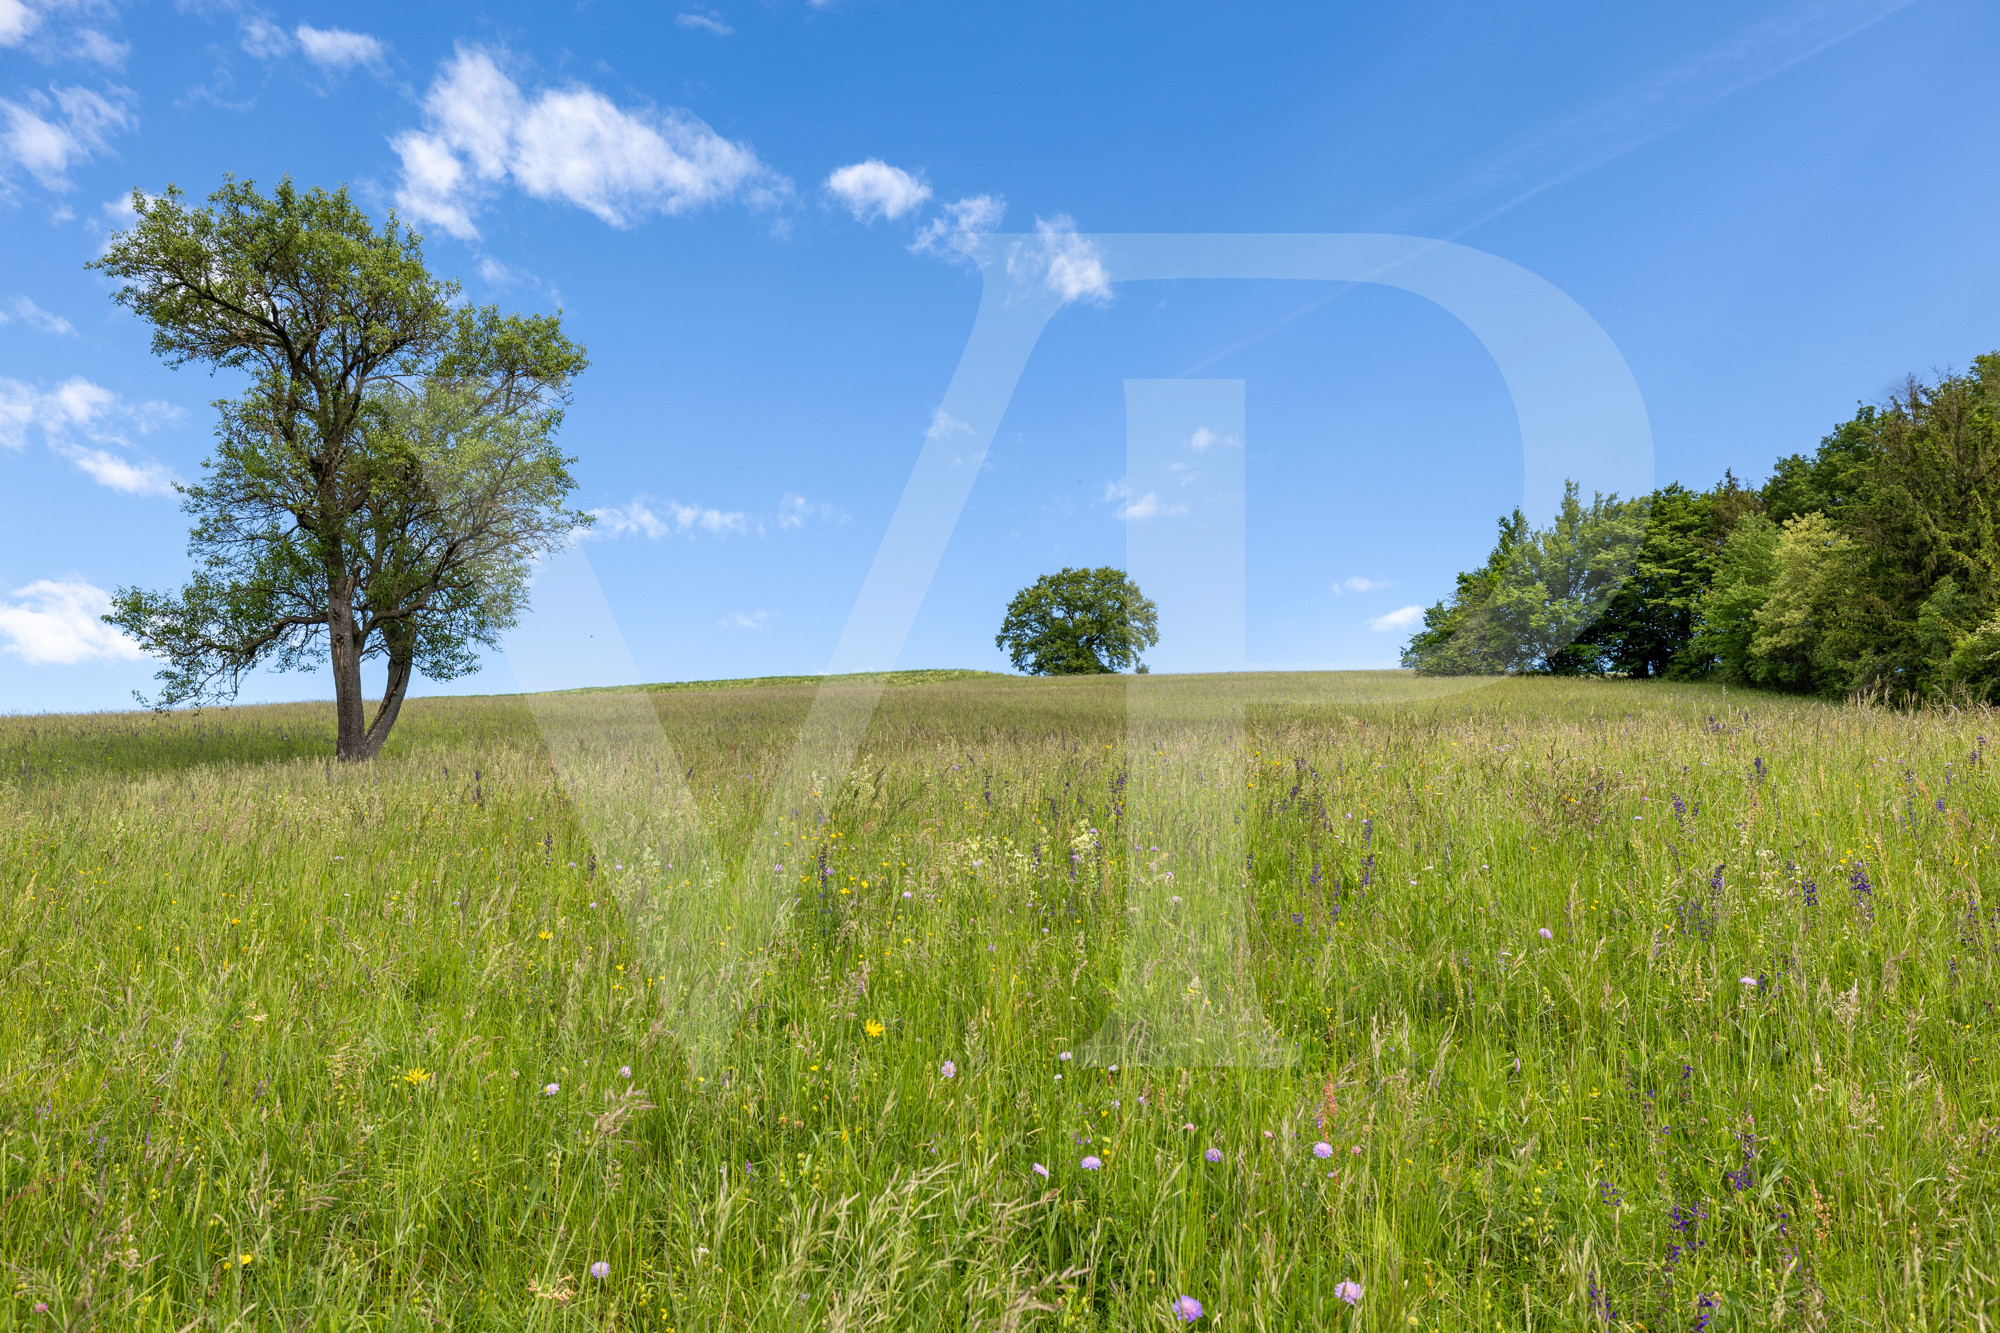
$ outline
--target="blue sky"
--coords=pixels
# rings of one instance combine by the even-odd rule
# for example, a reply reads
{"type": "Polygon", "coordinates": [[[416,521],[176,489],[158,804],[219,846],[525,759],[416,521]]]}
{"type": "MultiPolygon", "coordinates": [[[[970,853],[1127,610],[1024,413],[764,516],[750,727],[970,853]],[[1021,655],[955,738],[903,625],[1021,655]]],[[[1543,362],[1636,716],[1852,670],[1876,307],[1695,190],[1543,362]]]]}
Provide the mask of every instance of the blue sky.
{"type": "MultiPolygon", "coordinates": [[[[1111,232],[1401,232],[1474,246],[1541,275],[1594,316],[1629,363],[1650,414],[1658,479],[1708,485],[1728,466],[1753,480],[1898,380],[1999,347],[2000,12],[1965,0],[1676,5],[1159,5],[807,3],[341,6],[0,2],[0,710],[125,707],[153,668],[89,618],[107,589],[172,584],[188,567],[171,480],[198,477],[224,377],[164,369],[85,263],[100,250],[130,188],[208,193],[223,175],[349,185],[371,211],[397,207],[426,233],[429,261],[479,301],[564,314],[593,357],[566,425],[584,506],[602,515],[586,549],[644,677],[674,680],[817,671],[827,662],[968,339],[981,281],[950,243],[968,228],[1111,232]]],[[[991,639],[1011,591],[1057,566],[1123,561],[1126,379],[1243,380],[1251,663],[1392,665],[1409,619],[1489,549],[1495,517],[1522,500],[1521,440],[1507,388],[1479,341],[1434,305],[1383,286],[1136,281],[1087,290],[1062,308],[1036,348],[898,662],[1005,669],[991,639]]],[[[1201,630],[1163,613],[1159,668],[1193,661],[1201,630]]],[[[321,675],[259,677],[246,699],[326,697],[321,675]]],[[[514,675],[498,654],[477,676],[418,690],[509,690],[514,675]]]]}

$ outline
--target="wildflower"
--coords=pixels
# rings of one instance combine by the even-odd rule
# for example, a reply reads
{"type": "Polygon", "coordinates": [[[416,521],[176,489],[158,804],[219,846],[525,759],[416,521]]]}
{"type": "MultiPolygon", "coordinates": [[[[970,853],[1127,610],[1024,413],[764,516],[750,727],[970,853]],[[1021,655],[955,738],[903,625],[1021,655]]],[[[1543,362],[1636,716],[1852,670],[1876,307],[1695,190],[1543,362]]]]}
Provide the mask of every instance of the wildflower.
{"type": "Polygon", "coordinates": [[[877,1020],[871,1019],[866,1021],[864,1030],[869,1037],[881,1037],[886,1030],[884,1025],[877,1020]]]}
{"type": "Polygon", "coordinates": [[[1545,940],[1551,940],[1553,936],[1552,930],[1546,927],[1538,928],[1538,935],[1545,940]]]}
{"type": "Polygon", "coordinates": [[[957,1072],[957,1068],[954,1062],[947,1060],[942,1063],[940,1070],[941,1076],[946,1079],[952,1079],[956,1077],[957,1072]]]}
{"type": "Polygon", "coordinates": [[[902,897],[907,900],[913,898],[913,891],[903,891],[902,897]]]}
{"type": "Polygon", "coordinates": [[[1739,979],[1741,984],[1747,987],[1756,988],[1759,984],[1757,978],[1749,976],[1744,976],[1739,979]]]}
{"type": "Polygon", "coordinates": [[[1269,1139],[1274,1138],[1274,1132],[1265,1129],[1262,1134],[1265,1139],[1269,1139]]]}
{"type": "Polygon", "coordinates": [[[47,1303],[38,1301],[33,1307],[33,1313],[40,1314],[44,1314],[49,1312],[49,1307],[47,1303]]]}
{"type": "Polygon", "coordinates": [[[426,1083],[432,1078],[432,1074],[421,1066],[409,1068],[403,1077],[404,1081],[414,1086],[420,1086],[426,1083]]]}
{"type": "Polygon", "coordinates": [[[539,939],[546,940],[552,938],[551,932],[547,930],[542,930],[539,934],[539,939]]]}
{"type": "Polygon", "coordinates": [[[1357,1282],[1347,1280],[1339,1283],[1335,1286],[1333,1295],[1351,1306],[1358,1305],[1363,1295],[1363,1286],[1357,1282]]]}
{"type": "Polygon", "coordinates": [[[1224,1155],[1219,1148],[1211,1147],[1205,1151],[1204,1156],[1209,1163],[1218,1163],[1222,1161],[1224,1155]]]}
{"type": "Polygon", "coordinates": [[[1079,1164],[1082,1169],[1093,1171],[1101,1169],[1103,1164],[1100,1158],[1094,1155],[1086,1155],[1081,1160],[1079,1164]]]}
{"type": "Polygon", "coordinates": [[[1362,1155],[1363,1150],[1361,1146],[1357,1144],[1350,1149],[1350,1154],[1357,1156],[1362,1155]]]}
{"type": "Polygon", "coordinates": [[[248,1266],[253,1260],[254,1256],[249,1253],[242,1253],[239,1258],[239,1266],[248,1266]]]}
{"type": "Polygon", "coordinates": [[[1037,1162],[1032,1164],[1031,1170],[1039,1176],[1045,1178],[1049,1177],[1049,1172],[1043,1164],[1037,1162]]]}
{"type": "Polygon", "coordinates": [[[1194,1124],[1190,1122],[1183,1124],[1182,1129],[1185,1132],[1192,1132],[1195,1128],[1194,1124]]]}
{"type": "Polygon", "coordinates": [[[543,1090],[545,1096],[553,1096],[559,1093],[560,1089],[559,1083],[555,1082],[551,1082],[546,1084],[543,1090]]]}
{"type": "Polygon", "coordinates": [[[1064,1051],[1057,1056],[1060,1061],[1069,1062],[1073,1057],[1073,1053],[1068,1051],[1064,1051]]]}
{"type": "Polygon", "coordinates": [[[610,1272],[610,1266],[608,1262],[600,1260],[591,1264],[588,1271],[591,1277],[600,1280],[606,1279],[610,1272]]]}
{"type": "Polygon", "coordinates": [[[632,1078],[632,1071],[630,1066],[621,1066],[618,1071],[620,1077],[628,1079],[632,1078]]]}
{"type": "Polygon", "coordinates": [[[1172,1311],[1181,1321],[1191,1323],[1203,1317],[1204,1311],[1200,1302],[1192,1296],[1182,1295],[1172,1303],[1172,1311]]]}
{"type": "Polygon", "coordinates": [[[1323,1160],[1329,1158],[1333,1155],[1333,1149],[1330,1143],[1320,1140],[1313,1145],[1312,1150],[1315,1157],[1323,1160]]]}

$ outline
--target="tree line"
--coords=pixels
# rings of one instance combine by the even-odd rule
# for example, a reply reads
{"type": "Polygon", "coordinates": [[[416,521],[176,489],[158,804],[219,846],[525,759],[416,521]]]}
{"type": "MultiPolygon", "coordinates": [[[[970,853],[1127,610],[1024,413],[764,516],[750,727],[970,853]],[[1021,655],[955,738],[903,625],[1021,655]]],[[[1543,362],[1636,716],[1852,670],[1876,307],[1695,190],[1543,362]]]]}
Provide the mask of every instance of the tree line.
{"type": "Polygon", "coordinates": [[[1458,575],[1452,595],[1431,607],[1401,656],[1404,665],[1426,674],[1556,673],[1718,681],[1824,696],[1862,695],[1896,701],[2000,701],[2000,535],[1995,532],[1995,501],[2000,498],[2000,352],[1977,357],[1970,370],[1909,379],[1882,404],[1866,405],[1823,437],[1815,451],[1780,457],[1763,486],[1746,486],[1730,472],[1705,492],[1670,483],[1642,497],[1581,496],[1573,483],[1549,525],[1532,528],[1518,508],[1499,522],[1498,541],[1484,566],[1458,575]]]}

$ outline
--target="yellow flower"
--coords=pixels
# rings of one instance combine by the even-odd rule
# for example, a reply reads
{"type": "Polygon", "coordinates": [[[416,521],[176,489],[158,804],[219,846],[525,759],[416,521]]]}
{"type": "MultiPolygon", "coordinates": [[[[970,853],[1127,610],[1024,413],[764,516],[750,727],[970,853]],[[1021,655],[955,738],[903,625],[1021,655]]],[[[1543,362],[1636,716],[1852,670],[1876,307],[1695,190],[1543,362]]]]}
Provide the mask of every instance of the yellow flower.
{"type": "Polygon", "coordinates": [[[247,1266],[253,1261],[253,1255],[248,1253],[240,1254],[240,1265],[247,1266]]]}
{"type": "Polygon", "coordinates": [[[432,1074],[421,1066],[408,1069],[404,1076],[404,1081],[412,1085],[420,1086],[426,1083],[432,1078],[432,1074]]]}
{"type": "Polygon", "coordinates": [[[539,939],[545,940],[552,939],[551,932],[544,930],[539,933],[539,939]]]}
{"type": "Polygon", "coordinates": [[[871,1019],[866,1022],[865,1031],[869,1037],[878,1037],[883,1035],[885,1031],[884,1025],[878,1021],[871,1019]]]}

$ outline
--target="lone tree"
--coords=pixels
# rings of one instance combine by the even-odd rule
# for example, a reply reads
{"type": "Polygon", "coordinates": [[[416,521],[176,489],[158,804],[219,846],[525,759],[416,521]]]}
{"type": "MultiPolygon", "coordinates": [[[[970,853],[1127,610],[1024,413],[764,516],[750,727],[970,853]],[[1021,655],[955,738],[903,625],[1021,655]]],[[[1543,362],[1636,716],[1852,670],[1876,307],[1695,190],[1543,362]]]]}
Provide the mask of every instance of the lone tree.
{"type": "Polygon", "coordinates": [[[474,644],[491,645],[523,607],[534,555],[556,549],[589,517],[563,508],[574,482],[553,440],[585,351],[562,334],[559,316],[515,316],[458,304],[458,285],[428,273],[418,237],[391,217],[379,230],[343,190],[302,192],[285,179],[270,196],[228,177],[204,207],[190,207],[176,188],[155,199],[134,192],[135,221],[92,266],[126,282],[114,298],[154,325],[153,350],[176,367],[192,362],[249,373],[248,389],[218,402],[217,446],[201,482],[181,488],[197,573],[175,594],[121,588],[106,619],[165,661],[153,707],[230,699],[253,668],[301,669],[331,659],[340,760],[373,759],[391,731],[415,670],[443,680],[475,669],[474,644]],[[365,716],[361,664],[386,658],[387,688],[371,722],[365,716]]]}
{"type": "Polygon", "coordinates": [[[1157,607],[1121,569],[1104,567],[1093,569],[1065,568],[1054,575],[1045,575],[1013,597],[995,645],[1007,649],[1014,667],[1030,674],[1103,674],[1140,666],[1140,652],[1158,643],[1157,607]]]}

